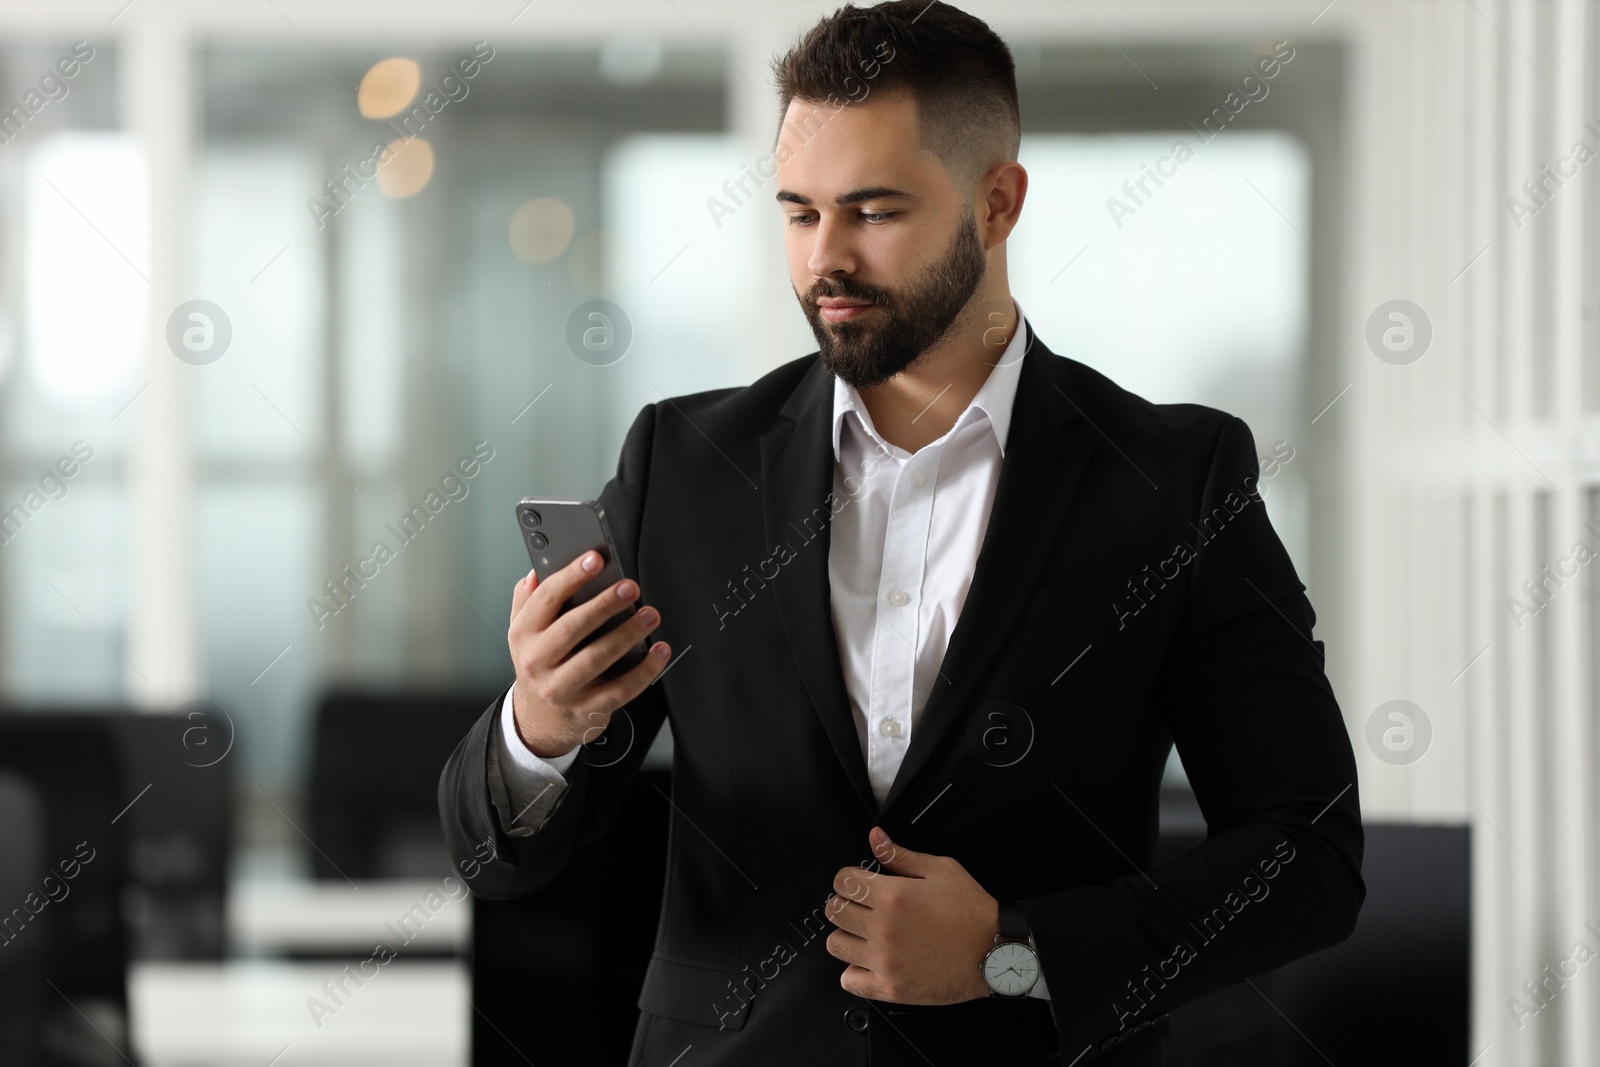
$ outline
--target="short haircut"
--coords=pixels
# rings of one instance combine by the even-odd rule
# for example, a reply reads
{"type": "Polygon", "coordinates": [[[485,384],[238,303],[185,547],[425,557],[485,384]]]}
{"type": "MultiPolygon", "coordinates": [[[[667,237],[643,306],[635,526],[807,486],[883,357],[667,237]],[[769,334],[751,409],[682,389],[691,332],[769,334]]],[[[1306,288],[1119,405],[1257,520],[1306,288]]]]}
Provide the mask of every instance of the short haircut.
{"type": "Polygon", "coordinates": [[[863,9],[848,3],[818,23],[773,67],[780,95],[779,139],[785,114],[794,99],[845,106],[871,100],[873,93],[909,93],[916,102],[921,147],[940,157],[959,191],[966,193],[993,165],[1017,158],[1021,131],[1014,62],[1008,46],[982,20],[940,0],[889,0],[863,9]]]}

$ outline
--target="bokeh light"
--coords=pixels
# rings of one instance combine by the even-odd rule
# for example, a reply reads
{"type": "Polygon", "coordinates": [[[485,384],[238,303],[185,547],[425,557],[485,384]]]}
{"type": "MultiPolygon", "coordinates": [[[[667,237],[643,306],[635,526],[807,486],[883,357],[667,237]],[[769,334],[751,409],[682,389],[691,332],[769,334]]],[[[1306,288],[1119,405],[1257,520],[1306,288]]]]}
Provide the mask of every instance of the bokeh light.
{"type": "Polygon", "coordinates": [[[377,173],[377,182],[381,191],[390,198],[406,198],[419,192],[428,184],[434,169],[434,153],[428,141],[418,137],[397,139],[388,144],[391,154],[388,161],[380,164],[377,173]]]}
{"type": "Polygon", "coordinates": [[[511,219],[509,238],[515,251],[531,263],[544,263],[553,260],[566,250],[572,239],[575,228],[575,219],[571,207],[563,201],[552,197],[539,197],[527,201],[518,208],[511,219]]]}
{"type": "Polygon", "coordinates": [[[376,119],[389,118],[404,109],[416,95],[421,84],[420,68],[416,62],[408,58],[396,57],[382,60],[372,66],[362,78],[358,91],[358,106],[362,117],[376,119]]]}

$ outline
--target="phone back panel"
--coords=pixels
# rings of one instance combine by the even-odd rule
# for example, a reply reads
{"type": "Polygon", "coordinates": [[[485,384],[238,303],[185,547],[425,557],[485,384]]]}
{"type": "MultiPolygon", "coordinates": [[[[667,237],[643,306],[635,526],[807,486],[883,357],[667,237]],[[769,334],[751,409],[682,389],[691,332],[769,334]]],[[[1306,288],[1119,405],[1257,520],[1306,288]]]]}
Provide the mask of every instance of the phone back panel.
{"type": "MultiPolygon", "coordinates": [[[[564,602],[561,609],[563,613],[603,592],[623,577],[598,504],[591,501],[529,498],[517,504],[518,523],[535,572],[540,582],[591,549],[598,551],[604,561],[601,569],[564,602]]],[[[631,603],[621,611],[609,617],[576,646],[581,648],[632,617],[636,609],[631,603]]],[[[608,679],[624,672],[641,660],[648,646],[641,641],[601,675],[608,679]]]]}

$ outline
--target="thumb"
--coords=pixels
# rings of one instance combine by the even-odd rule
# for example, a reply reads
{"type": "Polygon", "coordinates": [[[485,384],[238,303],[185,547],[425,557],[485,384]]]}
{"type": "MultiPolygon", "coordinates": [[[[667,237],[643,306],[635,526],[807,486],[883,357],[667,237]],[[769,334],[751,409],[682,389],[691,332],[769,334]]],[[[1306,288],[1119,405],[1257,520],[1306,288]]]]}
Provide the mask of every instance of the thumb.
{"type": "Polygon", "coordinates": [[[537,575],[531,568],[527,575],[517,581],[514,588],[511,612],[511,619],[515,619],[531,595],[538,582],[537,575]]]}
{"type": "Polygon", "coordinates": [[[869,841],[874,855],[884,869],[893,874],[912,877],[922,877],[931,872],[931,862],[937,857],[911,850],[892,841],[882,827],[874,826],[869,833],[869,841]]]}

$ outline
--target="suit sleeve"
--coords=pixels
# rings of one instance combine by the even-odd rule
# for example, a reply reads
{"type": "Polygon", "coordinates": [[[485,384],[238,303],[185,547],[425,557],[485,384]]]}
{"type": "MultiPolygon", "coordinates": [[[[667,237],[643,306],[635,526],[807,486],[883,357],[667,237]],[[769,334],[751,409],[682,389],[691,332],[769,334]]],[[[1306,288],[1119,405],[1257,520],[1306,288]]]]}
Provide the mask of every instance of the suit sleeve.
{"type": "Polygon", "coordinates": [[[510,836],[527,836],[539,830],[565,794],[570,767],[582,754],[579,746],[560,756],[545,759],[532,752],[517,734],[514,719],[514,685],[508,689],[501,706],[498,727],[492,730],[487,755],[487,780],[501,829],[510,836]]]}
{"type": "Polygon", "coordinates": [[[1083,1055],[1083,1065],[1151,1026],[1162,1027],[1169,1009],[1348,938],[1366,893],[1360,870],[1363,845],[1354,756],[1340,709],[1326,675],[1324,642],[1311,638],[1315,615],[1289,558],[1266,516],[1253,437],[1244,422],[1230,415],[1218,436],[1194,521],[1188,592],[1174,638],[1155,680],[1155,699],[1174,740],[1208,826],[1205,841],[1173,861],[1113,881],[1018,900],[1034,931],[1064,1060],[1083,1055]]]}
{"type": "MultiPolygon", "coordinates": [[[[653,684],[613,716],[610,733],[621,715],[630,717],[634,739],[625,757],[589,763],[584,745],[564,775],[567,787],[535,834],[508,834],[498,815],[488,768],[505,753],[494,749],[504,707],[500,698],[480,717],[446,762],[437,787],[441,820],[450,855],[474,894],[485,899],[508,899],[531,894],[555,878],[577,850],[598,840],[613,821],[628,787],[668,714],[663,691],[653,684]]],[[[624,575],[638,578],[638,556],[655,425],[655,404],[643,407],[626,434],[615,476],[606,483],[597,499],[603,507],[624,575]]]]}

